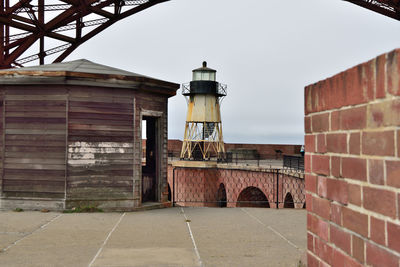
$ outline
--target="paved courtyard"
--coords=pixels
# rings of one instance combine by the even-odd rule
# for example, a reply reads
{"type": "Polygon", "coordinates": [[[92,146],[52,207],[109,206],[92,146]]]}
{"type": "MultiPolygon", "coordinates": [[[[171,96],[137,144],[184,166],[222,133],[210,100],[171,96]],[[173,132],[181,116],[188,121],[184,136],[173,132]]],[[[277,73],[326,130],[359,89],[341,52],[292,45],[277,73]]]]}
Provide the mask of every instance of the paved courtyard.
{"type": "Polygon", "coordinates": [[[41,266],[91,266],[95,267],[152,266],[297,266],[300,259],[305,263],[306,235],[306,210],[241,208],[171,208],[127,213],[86,213],[76,214],[0,211],[0,266],[41,266]]]}

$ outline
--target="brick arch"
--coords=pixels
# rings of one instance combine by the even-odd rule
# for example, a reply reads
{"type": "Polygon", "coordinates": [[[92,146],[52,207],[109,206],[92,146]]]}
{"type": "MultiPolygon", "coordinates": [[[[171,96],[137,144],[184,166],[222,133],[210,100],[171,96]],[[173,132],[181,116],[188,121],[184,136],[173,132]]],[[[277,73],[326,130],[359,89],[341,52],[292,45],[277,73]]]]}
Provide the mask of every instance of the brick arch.
{"type": "Polygon", "coordinates": [[[279,196],[280,201],[286,202],[285,199],[289,192],[293,200],[294,206],[294,208],[303,208],[303,206],[305,202],[305,186],[304,179],[299,178],[299,177],[287,175],[283,175],[282,180],[283,185],[282,186],[283,190],[282,191],[282,195],[279,196]]]}
{"type": "Polygon", "coordinates": [[[251,186],[245,188],[245,189],[241,191],[237,199],[236,207],[259,207],[270,208],[270,205],[267,197],[263,191],[257,187],[251,186]]]}
{"type": "Polygon", "coordinates": [[[168,201],[171,201],[172,199],[172,192],[169,181],[167,184],[168,188],[168,201]]]}
{"type": "Polygon", "coordinates": [[[268,172],[250,171],[246,170],[224,169],[219,169],[219,183],[224,183],[226,189],[228,206],[231,207],[236,207],[236,202],[238,198],[240,193],[244,190],[249,187],[255,187],[261,190],[264,195],[266,196],[269,201],[274,201],[273,192],[274,185],[273,184],[273,174],[268,172]]]}
{"type": "Polygon", "coordinates": [[[289,192],[288,192],[285,197],[284,202],[284,208],[292,208],[296,207],[294,205],[294,201],[291,193],[289,192]]]}
{"type": "Polygon", "coordinates": [[[217,198],[218,207],[227,207],[227,195],[225,185],[222,183],[221,182],[218,189],[217,198]]]}

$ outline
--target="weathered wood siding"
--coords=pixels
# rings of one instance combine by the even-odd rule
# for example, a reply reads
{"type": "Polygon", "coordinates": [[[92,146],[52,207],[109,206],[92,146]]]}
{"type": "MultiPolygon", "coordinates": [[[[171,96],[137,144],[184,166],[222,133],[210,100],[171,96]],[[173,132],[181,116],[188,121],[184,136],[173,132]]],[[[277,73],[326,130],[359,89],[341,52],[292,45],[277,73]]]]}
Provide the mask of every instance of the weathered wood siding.
{"type": "Polygon", "coordinates": [[[0,92],[0,197],[4,196],[3,195],[3,169],[4,149],[4,92],[2,89],[0,92]]]}
{"type": "Polygon", "coordinates": [[[15,197],[58,199],[67,199],[66,208],[90,202],[108,207],[132,208],[140,206],[142,181],[141,150],[142,131],[140,126],[143,112],[155,112],[158,118],[159,162],[159,172],[156,193],[156,201],[167,201],[167,96],[142,92],[126,89],[118,89],[87,86],[30,86],[2,86],[0,93],[0,190],[2,198],[15,197]]]}
{"type": "Polygon", "coordinates": [[[68,106],[68,166],[67,199],[74,201],[101,201],[105,200],[116,201],[133,200],[133,163],[134,157],[133,140],[134,130],[133,115],[133,91],[125,89],[119,89],[88,87],[71,87],[68,106]]]}
{"type": "Polygon", "coordinates": [[[44,89],[44,87],[34,86],[25,87],[21,86],[3,87],[4,98],[3,103],[5,113],[0,124],[5,130],[1,132],[4,152],[3,168],[3,196],[10,197],[32,197],[65,198],[66,130],[66,116],[67,90],[60,86],[44,89]]]}

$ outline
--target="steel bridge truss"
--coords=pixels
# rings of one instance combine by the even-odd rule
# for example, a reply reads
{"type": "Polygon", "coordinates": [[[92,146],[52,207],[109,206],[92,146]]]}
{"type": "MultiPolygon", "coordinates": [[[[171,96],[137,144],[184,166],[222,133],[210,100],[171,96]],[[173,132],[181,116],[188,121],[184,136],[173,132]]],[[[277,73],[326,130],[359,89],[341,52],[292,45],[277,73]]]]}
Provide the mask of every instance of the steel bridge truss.
{"type": "Polygon", "coordinates": [[[400,20],[400,1],[398,0],[344,0],[346,1],[368,9],[397,20],[400,20]]]}
{"type": "Polygon", "coordinates": [[[40,64],[44,64],[45,58],[52,55],[52,62],[61,62],[80,45],[104,30],[116,22],[122,19],[144,10],[159,3],[168,1],[170,0],[22,0],[18,1],[12,0],[0,0],[1,5],[0,10],[0,68],[21,67],[25,64],[32,61],[38,60],[40,64]]]}

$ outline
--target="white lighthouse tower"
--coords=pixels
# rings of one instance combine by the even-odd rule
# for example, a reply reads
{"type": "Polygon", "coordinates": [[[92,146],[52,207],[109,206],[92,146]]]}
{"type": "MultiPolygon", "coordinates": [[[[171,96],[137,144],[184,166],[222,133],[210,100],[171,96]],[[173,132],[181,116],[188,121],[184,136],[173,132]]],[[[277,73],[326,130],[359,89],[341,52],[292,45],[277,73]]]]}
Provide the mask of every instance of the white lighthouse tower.
{"type": "Polygon", "coordinates": [[[220,160],[225,157],[220,109],[221,100],[226,96],[226,90],[227,86],[216,81],[216,71],[207,67],[205,60],[202,67],[193,70],[193,77],[191,82],[187,84],[183,84],[182,94],[187,98],[188,106],[184,137],[181,153],[181,159],[192,160],[207,160],[214,158],[220,160]]]}

